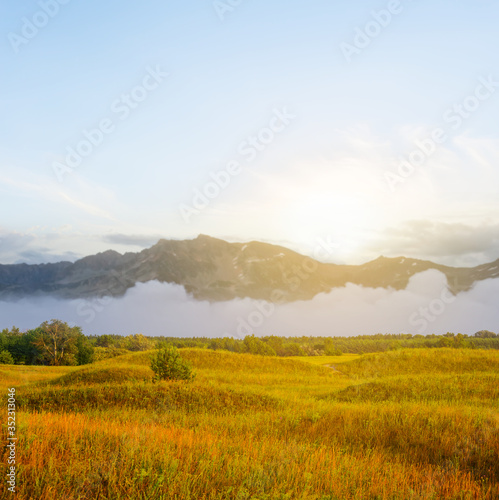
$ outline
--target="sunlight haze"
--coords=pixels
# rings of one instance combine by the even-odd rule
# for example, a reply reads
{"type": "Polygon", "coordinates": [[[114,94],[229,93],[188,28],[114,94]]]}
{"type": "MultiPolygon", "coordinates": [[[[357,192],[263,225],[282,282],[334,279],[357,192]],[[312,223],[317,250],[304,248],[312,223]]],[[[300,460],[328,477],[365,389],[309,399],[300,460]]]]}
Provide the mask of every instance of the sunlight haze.
{"type": "Polygon", "coordinates": [[[0,149],[1,263],[69,261],[112,248],[122,253],[148,247],[161,238],[190,239],[202,233],[232,241],[258,240],[281,244],[311,256],[317,238],[330,238],[337,242],[337,251],[326,259],[331,262],[362,263],[382,255],[431,259],[442,264],[472,266],[497,259],[498,227],[498,74],[494,65],[499,7],[491,2],[476,2],[471,10],[465,2],[285,2],[242,2],[232,8],[217,8],[215,2],[166,3],[154,0],[143,6],[121,2],[64,2],[43,27],[28,27],[44,19],[38,2],[7,2],[0,24],[5,36],[0,49],[5,71],[1,84],[3,120],[0,149]]]}

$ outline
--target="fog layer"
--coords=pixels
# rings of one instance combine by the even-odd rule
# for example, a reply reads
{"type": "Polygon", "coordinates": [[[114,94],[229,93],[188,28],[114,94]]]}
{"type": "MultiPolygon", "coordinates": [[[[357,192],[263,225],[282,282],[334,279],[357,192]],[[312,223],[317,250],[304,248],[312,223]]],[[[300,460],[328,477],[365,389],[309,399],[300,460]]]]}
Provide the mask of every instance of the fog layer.
{"type": "Polygon", "coordinates": [[[499,323],[499,279],[488,280],[477,283],[473,289],[454,296],[448,292],[445,276],[438,271],[429,270],[412,277],[407,288],[400,291],[381,288],[373,289],[351,284],[317,296],[313,300],[282,304],[275,304],[247,299],[215,303],[198,301],[187,295],[183,287],[154,281],[137,285],[128,291],[124,297],[83,300],[61,300],[50,298],[27,298],[14,302],[0,302],[0,329],[15,325],[23,330],[36,327],[44,321],[57,318],[82,327],[84,334],[119,334],[126,335],[140,333],[151,336],[200,337],[215,337],[228,336],[240,338],[250,334],[292,336],[345,336],[382,333],[442,334],[448,332],[470,334],[483,329],[497,331],[499,323]]]}

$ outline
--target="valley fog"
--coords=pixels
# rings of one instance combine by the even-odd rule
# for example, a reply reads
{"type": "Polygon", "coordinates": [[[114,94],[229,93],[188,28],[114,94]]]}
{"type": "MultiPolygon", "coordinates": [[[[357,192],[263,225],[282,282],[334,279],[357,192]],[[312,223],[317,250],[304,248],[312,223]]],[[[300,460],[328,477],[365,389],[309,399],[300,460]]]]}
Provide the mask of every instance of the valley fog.
{"type": "Polygon", "coordinates": [[[81,327],[85,335],[116,334],[126,335],[140,333],[150,336],[201,337],[229,337],[242,338],[247,335],[314,336],[345,336],[382,333],[443,334],[447,332],[470,334],[483,329],[496,330],[499,323],[499,279],[490,279],[478,283],[470,290],[454,296],[448,292],[444,275],[433,269],[413,276],[405,290],[370,288],[349,284],[345,287],[333,289],[329,294],[320,294],[310,301],[275,304],[247,299],[210,303],[206,301],[197,301],[188,295],[182,286],[153,281],[134,286],[121,298],[62,300],[51,298],[26,298],[13,302],[0,302],[0,328],[9,328],[14,325],[23,330],[34,328],[46,320],[56,318],[81,327]]]}

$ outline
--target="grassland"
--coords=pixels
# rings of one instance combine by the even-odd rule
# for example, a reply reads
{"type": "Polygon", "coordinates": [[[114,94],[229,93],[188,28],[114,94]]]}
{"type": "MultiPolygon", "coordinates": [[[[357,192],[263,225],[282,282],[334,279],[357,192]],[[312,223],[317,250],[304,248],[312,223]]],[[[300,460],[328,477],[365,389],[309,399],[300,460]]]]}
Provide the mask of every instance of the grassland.
{"type": "Polygon", "coordinates": [[[196,349],[181,349],[181,355],[192,363],[198,375],[193,383],[171,382],[152,383],[148,352],[130,354],[76,368],[3,366],[0,372],[3,394],[14,385],[18,400],[18,484],[15,496],[10,496],[4,480],[0,485],[1,498],[53,500],[58,499],[193,499],[281,500],[418,499],[499,499],[499,352],[457,349],[405,350],[373,355],[287,359],[196,349]]]}

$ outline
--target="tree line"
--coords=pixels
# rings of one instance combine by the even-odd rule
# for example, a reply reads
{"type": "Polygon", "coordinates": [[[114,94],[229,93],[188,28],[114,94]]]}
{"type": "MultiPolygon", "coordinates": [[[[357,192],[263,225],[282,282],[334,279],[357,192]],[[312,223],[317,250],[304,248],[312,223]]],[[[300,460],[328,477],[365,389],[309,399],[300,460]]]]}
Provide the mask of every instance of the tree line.
{"type": "Polygon", "coordinates": [[[55,366],[82,365],[134,351],[143,351],[169,345],[179,348],[192,347],[269,356],[310,356],[372,353],[407,348],[439,348],[443,347],[464,348],[499,349],[499,335],[486,329],[471,335],[448,333],[442,335],[382,334],[347,337],[323,337],[307,336],[295,337],[269,336],[257,337],[253,335],[240,339],[231,337],[215,338],[202,337],[182,338],[166,336],[149,337],[142,334],[124,335],[108,334],[85,336],[80,326],[71,326],[60,320],[55,319],[42,323],[39,327],[22,332],[16,327],[0,331],[0,364],[50,365],[55,366]]]}

